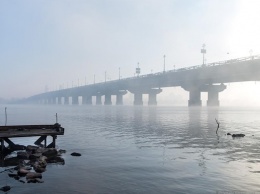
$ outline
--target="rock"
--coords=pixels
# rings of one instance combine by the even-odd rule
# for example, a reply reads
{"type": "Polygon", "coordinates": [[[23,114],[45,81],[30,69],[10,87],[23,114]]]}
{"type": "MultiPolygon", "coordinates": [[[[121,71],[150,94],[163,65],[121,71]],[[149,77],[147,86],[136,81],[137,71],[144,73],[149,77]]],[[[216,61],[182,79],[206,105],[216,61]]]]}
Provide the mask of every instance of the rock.
{"type": "Polygon", "coordinates": [[[42,174],[40,173],[32,172],[30,172],[26,174],[26,178],[27,180],[32,179],[38,178],[42,178],[42,174]]]}
{"type": "Polygon", "coordinates": [[[244,134],[233,134],[232,137],[244,137],[246,135],[244,134]]]}
{"type": "Polygon", "coordinates": [[[37,183],[37,180],[35,179],[29,179],[28,178],[27,183],[37,183]]]}
{"type": "Polygon", "coordinates": [[[33,153],[35,153],[38,148],[37,146],[29,145],[26,147],[26,151],[33,153]]]}
{"type": "Polygon", "coordinates": [[[70,154],[73,156],[81,156],[81,154],[79,153],[74,152],[70,154]]]}
{"type": "Polygon", "coordinates": [[[22,167],[23,168],[18,169],[17,175],[18,174],[20,176],[24,176],[28,174],[30,171],[27,170],[22,167]]]}
{"type": "Polygon", "coordinates": [[[44,181],[38,178],[33,178],[35,179],[29,179],[28,178],[27,183],[43,183],[44,181]]]}
{"type": "Polygon", "coordinates": [[[66,150],[63,150],[61,149],[57,152],[60,154],[66,153],[66,150]]]}
{"type": "Polygon", "coordinates": [[[65,160],[62,158],[58,156],[56,156],[54,157],[49,158],[45,161],[47,161],[47,163],[58,163],[64,165],[65,164],[65,160]]]}
{"type": "Polygon", "coordinates": [[[5,187],[1,187],[0,190],[4,191],[5,192],[9,191],[11,188],[10,186],[3,186],[5,187]]]}
{"type": "Polygon", "coordinates": [[[13,177],[17,176],[17,174],[9,173],[8,174],[9,177],[13,177]]]}
{"type": "Polygon", "coordinates": [[[19,180],[20,177],[16,174],[13,174],[9,173],[8,176],[15,179],[15,180],[19,180]]]}
{"type": "Polygon", "coordinates": [[[44,168],[37,166],[35,167],[34,168],[35,172],[40,173],[41,173],[45,172],[45,168],[44,168]]]}
{"type": "Polygon", "coordinates": [[[33,153],[35,154],[31,154],[29,157],[30,160],[35,160],[41,157],[43,155],[40,153],[33,153]]]}
{"type": "Polygon", "coordinates": [[[25,146],[17,144],[15,144],[15,145],[11,147],[12,152],[13,151],[20,150],[24,150],[27,148],[25,146]]]}
{"type": "Polygon", "coordinates": [[[229,133],[227,133],[227,135],[232,135],[229,133]]]}
{"type": "Polygon", "coordinates": [[[28,153],[26,152],[17,152],[17,158],[22,159],[28,159],[28,153]]]}
{"type": "Polygon", "coordinates": [[[24,183],[26,182],[23,180],[19,180],[19,182],[24,183]]]}
{"type": "Polygon", "coordinates": [[[12,157],[8,158],[5,158],[4,162],[4,166],[16,166],[20,164],[20,159],[16,157],[12,157]]]}
{"type": "Polygon", "coordinates": [[[58,153],[56,149],[52,148],[48,148],[50,149],[45,149],[45,150],[42,154],[42,155],[47,157],[48,159],[48,157],[57,156],[58,153]]]}

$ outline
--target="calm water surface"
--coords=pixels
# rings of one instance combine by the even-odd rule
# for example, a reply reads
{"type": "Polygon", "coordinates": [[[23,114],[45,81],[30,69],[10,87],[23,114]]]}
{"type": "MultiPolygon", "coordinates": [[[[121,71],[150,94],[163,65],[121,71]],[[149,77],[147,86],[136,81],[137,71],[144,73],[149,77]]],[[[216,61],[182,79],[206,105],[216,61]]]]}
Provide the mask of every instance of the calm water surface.
{"type": "MultiPolygon", "coordinates": [[[[116,194],[129,193],[206,193],[245,192],[252,193],[260,192],[260,109],[230,108],[209,109],[207,108],[193,109],[185,107],[144,107],[122,106],[20,106],[8,105],[8,124],[40,124],[55,123],[55,112],[59,116],[58,121],[65,129],[65,135],[57,137],[57,148],[68,150],[63,156],[66,165],[48,165],[47,171],[43,173],[44,184],[23,184],[8,177],[6,173],[0,173],[0,186],[7,184],[13,187],[9,193],[72,193],[76,194],[95,193],[111,193],[116,194]],[[233,139],[225,134],[229,133],[243,133],[247,135],[243,138],[233,139]],[[82,157],[73,157],[69,154],[75,151],[81,153],[82,157]],[[220,127],[217,135],[215,117],[220,121],[220,127]]],[[[17,138],[12,141],[21,144],[33,144],[36,138],[17,138]]],[[[4,125],[4,106],[0,106],[0,125],[4,125]]]]}

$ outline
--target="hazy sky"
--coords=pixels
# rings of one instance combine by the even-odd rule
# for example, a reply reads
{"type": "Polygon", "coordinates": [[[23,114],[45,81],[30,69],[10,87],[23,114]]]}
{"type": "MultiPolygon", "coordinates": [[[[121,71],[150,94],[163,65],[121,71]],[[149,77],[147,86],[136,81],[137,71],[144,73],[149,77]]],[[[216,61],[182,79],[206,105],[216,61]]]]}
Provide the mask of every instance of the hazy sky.
{"type": "MultiPolygon", "coordinates": [[[[250,49],[255,54],[260,54],[260,14],[259,10],[260,1],[256,0],[151,0],[25,0],[0,0],[0,62],[1,68],[0,97],[8,98],[17,97],[25,97],[44,92],[46,85],[50,91],[56,89],[61,85],[65,87],[78,84],[93,83],[93,76],[96,75],[96,82],[104,81],[105,70],[107,74],[107,79],[118,79],[119,67],[123,78],[133,76],[138,62],[141,68],[141,74],[163,71],[163,55],[166,55],[166,70],[173,69],[174,64],[176,68],[202,64],[202,57],[200,50],[204,42],[207,50],[206,58],[207,62],[211,62],[250,55],[250,49]]],[[[255,101],[260,97],[260,83],[243,84],[243,88],[252,95],[257,94],[255,101]]],[[[226,101],[233,99],[230,91],[239,93],[241,85],[232,83],[224,93],[226,101]]],[[[165,94],[159,98],[166,98],[169,94],[165,94]]]]}

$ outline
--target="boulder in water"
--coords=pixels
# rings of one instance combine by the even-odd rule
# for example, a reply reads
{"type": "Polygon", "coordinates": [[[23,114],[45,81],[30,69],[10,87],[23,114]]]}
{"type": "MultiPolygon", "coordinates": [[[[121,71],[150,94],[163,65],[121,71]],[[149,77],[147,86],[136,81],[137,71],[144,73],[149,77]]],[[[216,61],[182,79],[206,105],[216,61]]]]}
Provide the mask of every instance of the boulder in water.
{"type": "Polygon", "coordinates": [[[71,153],[72,156],[81,156],[81,154],[76,152],[71,153]]]}
{"type": "Polygon", "coordinates": [[[244,134],[232,134],[233,139],[235,137],[244,137],[246,135],[244,134]]]}

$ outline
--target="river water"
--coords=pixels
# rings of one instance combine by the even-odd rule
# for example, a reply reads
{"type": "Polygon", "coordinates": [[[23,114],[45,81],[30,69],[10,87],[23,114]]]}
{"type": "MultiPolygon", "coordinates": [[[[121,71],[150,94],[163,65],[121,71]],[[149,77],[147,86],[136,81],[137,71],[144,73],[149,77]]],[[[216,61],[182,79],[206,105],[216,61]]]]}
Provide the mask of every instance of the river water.
{"type": "MultiPolygon", "coordinates": [[[[239,193],[253,193],[260,192],[260,109],[252,108],[225,108],[221,107],[216,109],[179,107],[160,107],[110,106],[47,106],[7,105],[8,125],[23,124],[55,124],[55,113],[58,113],[58,121],[65,129],[65,136],[58,136],[57,143],[57,148],[68,150],[63,156],[66,165],[51,164],[47,166],[47,171],[43,173],[44,183],[30,184],[24,184],[8,177],[6,173],[0,173],[0,186],[7,184],[13,186],[9,193],[56,193],[71,193],[76,194],[95,193],[99,194],[108,193],[118,194],[127,193],[239,193]],[[246,137],[233,139],[225,133],[244,133],[246,137]],[[80,152],[82,157],[74,157],[69,154],[73,152],[80,152]],[[215,118],[219,120],[220,127],[216,135],[217,126],[215,118]]],[[[14,138],[13,142],[26,145],[32,144],[37,138],[14,138]]],[[[2,104],[0,110],[0,125],[4,125],[4,107],[2,104]]]]}

